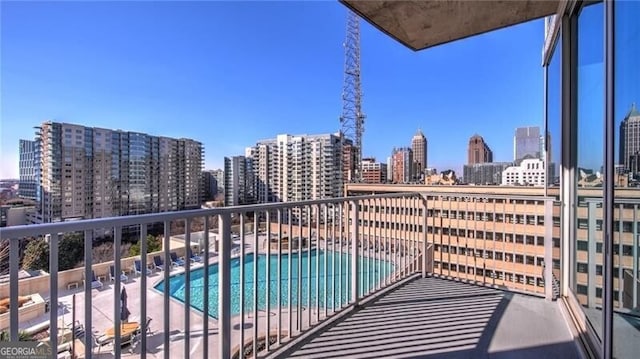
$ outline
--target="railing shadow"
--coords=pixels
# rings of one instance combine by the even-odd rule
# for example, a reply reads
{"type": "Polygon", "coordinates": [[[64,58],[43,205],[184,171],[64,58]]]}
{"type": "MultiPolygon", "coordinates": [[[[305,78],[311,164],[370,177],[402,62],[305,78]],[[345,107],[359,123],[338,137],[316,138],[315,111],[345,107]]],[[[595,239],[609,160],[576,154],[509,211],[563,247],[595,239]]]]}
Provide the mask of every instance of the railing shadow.
{"type": "MultiPolygon", "coordinates": [[[[324,358],[335,357],[378,358],[383,357],[406,358],[476,358],[495,357],[532,358],[555,357],[571,358],[577,356],[573,342],[563,342],[531,347],[521,347],[511,350],[490,352],[490,346],[494,340],[494,334],[515,294],[490,288],[434,278],[413,280],[394,290],[383,297],[340,320],[333,325],[282,354],[281,358],[324,358]]],[[[508,343],[513,347],[518,347],[518,343],[508,343]]],[[[528,323],[516,323],[525,327],[528,323]]]]}

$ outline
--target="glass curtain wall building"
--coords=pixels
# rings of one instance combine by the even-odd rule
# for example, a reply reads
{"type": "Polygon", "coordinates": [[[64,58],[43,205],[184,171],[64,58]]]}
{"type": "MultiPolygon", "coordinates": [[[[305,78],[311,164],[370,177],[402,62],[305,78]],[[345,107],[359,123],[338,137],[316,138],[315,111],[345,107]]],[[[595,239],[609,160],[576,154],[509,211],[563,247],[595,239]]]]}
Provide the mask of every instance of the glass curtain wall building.
{"type": "Polygon", "coordinates": [[[551,147],[562,149],[546,155],[547,161],[560,164],[561,189],[557,199],[561,205],[562,260],[559,266],[554,263],[554,273],[561,273],[561,290],[563,296],[595,355],[607,358],[636,358],[640,352],[639,262],[638,258],[640,233],[640,195],[638,179],[638,164],[640,140],[638,125],[640,118],[636,105],[640,100],[640,11],[640,1],[579,2],[561,2],[558,14],[546,20],[544,55],[546,131],[551,147]]]}

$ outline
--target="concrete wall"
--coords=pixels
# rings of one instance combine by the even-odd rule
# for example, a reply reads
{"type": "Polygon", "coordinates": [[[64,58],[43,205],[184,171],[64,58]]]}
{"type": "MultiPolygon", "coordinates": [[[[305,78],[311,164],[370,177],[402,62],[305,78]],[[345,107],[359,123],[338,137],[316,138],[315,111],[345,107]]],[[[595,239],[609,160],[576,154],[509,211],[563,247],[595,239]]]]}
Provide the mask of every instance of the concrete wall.
{"type": "MultiPolygon", "coordinates": [[[[24,322],[35,319],[45,314],[46,305],[44,300],[41,295],[37,294],[30,294],[31,298],[31,302],[23,304],[23,306],[19,308],[19,318],[21,322],[24,322]]],[[[0,314],[0,330],[3,330],[9,327],[10,318],[10,312],[5,312],[7,313],[0,314]]],[[[0,297],[4,297],[1,294],[0,297]]]]}
{"type": "Polygon", "coordinates": [[[34,207],[12,207],[7,210],[7,227],[12,226],[23,225],[27,224],[27,213],[35,211],[34,207]]]}

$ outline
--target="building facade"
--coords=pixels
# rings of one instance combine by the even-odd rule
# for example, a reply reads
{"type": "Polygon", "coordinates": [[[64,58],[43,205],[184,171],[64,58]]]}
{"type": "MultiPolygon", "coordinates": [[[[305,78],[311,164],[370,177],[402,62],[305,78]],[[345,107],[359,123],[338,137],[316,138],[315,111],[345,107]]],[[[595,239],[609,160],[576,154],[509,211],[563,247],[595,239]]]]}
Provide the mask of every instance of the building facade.
{"type": "Polygon", "coordinates": [[[467,184],[482,185],[498,185],[502,184],[502,173],[514,163],[511,162],[495,162],[491,163],[480,163],[465,165],[463,167],[463,183],[467,184]]]}
{"type": "Polygon", "coordinates": [[[485,142],[482,136],[476,134],[470,138],[468,148],[468,160],[467,164],[471,165],[476,164],[493,162],[493,155],[492,151],[489,147],[485,142]]]}
{"type": "Polygon", "coordinates": [[[619,128],[620,134],[619,164],[623,165],[626,172],[633,175],[638,173],[638,159],[640,156],[640,111],[637,110],[635,103],[633,103],[629,112],[622,121],[619,128]]]}
{"type": "Polygon", "coordinates": [[[344,143],[342,145],[342,153],[341,172],[342,178],[345,183],[350,183],[355,182],[358,175],[356,172],[355,164],[356,164],[356,155],[357,157],[356,149],[353,143],[354,142],[347,138],[343,139],[344,143]]]}
{"type": "Polygon", "coordinates": [[[45,121],[40,127],[36,136],[39,179],[38,208],[38,221],[51,222],[85,218],[95,218],[172,211],[199,207],[203,192],[201,171],[203,159],[202,143],[189,139],[175,139],[139,133],[88,127],[72,124],[45,121]]]}
{"type": "Polygon", "coordinates": [[[224,195],[225,185],[225,177],[224,170],[222,169],[217,169],[212,171],[213,181],[214,179],[217,185],[216,191],[218,199],[219,198],[224,195]]]}
{"type": "Polygon", "coordinates": [[[225,178],[224,182],[225,186],[224,192],[225,200],[225,206],[234,206],[252,204],[256,202],[255,193],[256,184],[255,180],[253,162],[251,158],[243,156],[224,157],[224,170],[225,178]]]}
{"type": "Polygon", "coordinates": [[[547,174],[544,161],[538,158],[526,158],[516,162],[515,165],[508,167],[502,171],[502,180],[501,184],[504,186],[511,186],[515,185],[526,186],[545,186],[546,182],[547,174]]]}
{"type": "Polygon", "coordinates": [[[217,180],[212,170],[206,170],[202,172],[203,189],[204,191],[203,201],[210,201],[214,200],[218,193],[218,185],[217,180]]]}
{"type": "Polygon", "coordinates": [[[387,164],[379,162],[376,162],[376,158],[362,158],[362,171],[363,183],[387,183],[387,164]]]}
{"type": "Polygon", "coordinates": [[[256,199],[258,203],[295,201],[329,198],[342,196],[343,190],[342,184],[343,172],[342,164],[343,156],[339,134],[303,135],[295,136],[286,134],[282,134],[273,139],[259,141],[255,146],[248,148],[246,152],[253,160],[253,171],[255,175],[256,187],[256,199]]]}
{"type": "Polygon", "coordinates": [[[413,153],[412,149],[407,147],[401,148],[394,148],[392,154],[392,183],[408,183],[412,182],[413,178],[413,153]]]}
{"type": "Polygon", "coordinates": [[[535,158],[542,158],[544,142],[544,139],[541,135],[540,128],[536,126],[531,127],[526,127],[516,128],[514,138],[514,161],[520,160],[528,156],[535,158]]]}
{"type": "MultiPolygon", "coordinates": [[[[350,195],[413,192],[422,192],[426,201],[388,200],[372,200],[370,204],[363,207],[359,219],[359,238],[365,242],[375,239],[388,247],[407,249],[409,253],[422,251],[420,244],[425,240],[432,247],[430,254],[433,261],[433,273],[440,276],[465,280],[535,293],[544,293],[545,279],[543,273],[544,263],[551,258],[545,258],[545,220],[545,207],[552,203],[545,200],[543,188],[532,188],[461,186],[456,187],[415,185],[346,185],[350,195]]],[[[554,265],[559,265],[560,255],[558,247],[559,226],[553,225],[554,241],[547,244],[554,265]]],[[[554,216],[559,216],[559,208],[554,208],[554,216]]]]}
{"type": "Polygon", "coordinates": [[[38,180],[38,176],[36,160],[37,148],[36,149],[37,142],[30,140],[21,140],[19,142],[19,182],[18,193],[19,197],[36,200],[37,196],[38,180]]]}
{"type": "Polygon", "coordinates": [[[424,178],[424,172],[427,167],[428,144],[427,140],[422,131],[419,128],[417,132],[413,137],[411,143],[411,147],[413,154],[413,161],[412,176],[414,180],[418,181],[424,178]]]}
{"type": "MultiPolygon", "coordinates": [[[[552,263],[554,287],[560,279],[561,205],[552,199],[559,194],[559,189],[549,189],[546,198],[544,188],[526,187],[502,187],[456,186],[455,191],[443,186],[388,185],[354,185],[346,186],[350,195],[421,192],[426,196],[427,209],[424,213],[424,202],[382,200],[362,209],[359,232],[362,240],[367,241],[370,237],[399,243],[404,239],[411,239],[401,244],[411,247],[413,241],[423,242],[424,237],[433,247],[434,273],[440,275],[542,294],[545,283],[543,271],[545,261],[552,263]],[[546,221],[552,221],[550,243],[545,243],[546,221]]],[[[576,263],[576,292],[579,303],[588,308],[597,308],[603,304],[603,263],[595,259],[603,250],[601,198],[599,189],[580,189],[577,193],[578,206],[575,249],[576,263]]],[[[626,188],[617,196],[614,218],[619,225],[615,229],[616,237],[613,249],[617,258],[613,267],[613,299],[617,308],[628,310],[634,309],[633,280],[635,267],[633,245],[637,231],[633,218],[640,217],[640,189],[626,188]]]]}

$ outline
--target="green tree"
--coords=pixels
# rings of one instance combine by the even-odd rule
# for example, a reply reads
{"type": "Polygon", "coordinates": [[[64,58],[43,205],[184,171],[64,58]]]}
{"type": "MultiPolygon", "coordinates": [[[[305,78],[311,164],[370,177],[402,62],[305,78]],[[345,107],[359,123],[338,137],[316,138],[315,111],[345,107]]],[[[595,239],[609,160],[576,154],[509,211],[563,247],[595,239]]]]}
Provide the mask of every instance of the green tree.
{"type": "MultiPolygon", "coordinates": [[[[27,333],[27,332],[20,330],[18,336],[19,334],[18,340],[21,341],[32,341],[34,340],[32,335],[27,333]]],[[[6,342],[10,341],[10,333],[7,331],[3,331],[1,332],[0,333],[0,342],[6,342]]]]}
{"type": "MultiPolygon", "coordinates": [[[[61,271],[75,268],[84,258],[84,239],[81,233],[70,233],[62,236],[58,244],[58,270],[61,271]]],[[[49,271],[50,244],[45,239],[32,239],[26,246],[24,254],[22,268],[28,269],[49,271]]]]}
{"type": "Polygon", "coordinates": [[[75,268],[80,262],[84,260],[84,237],[82,233],[68,233],[63,236],[59,243],[58,255],[59,261],[59,271],[75,268]]]}
{"type": "MultiPolygon", "coordinates": [[[[147,235],[147,253],[155,252],[162,250],[162,242],[159,237],[155,237],[151,235],[147,235]]],[[[129,254],[131,256],[135,256],[140,254],[141,250],[140,245],[140,241],[137,242],[130,247],[129,254]]]]}
{"type": "Polygon", "coordinates": [[[49,271],[49,244],[43,239],[32,239],[26,244],[23,260],[22,266],[24,269],[39,270],[49,271]]]}

